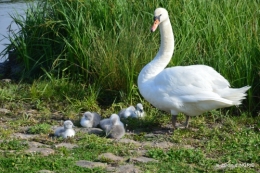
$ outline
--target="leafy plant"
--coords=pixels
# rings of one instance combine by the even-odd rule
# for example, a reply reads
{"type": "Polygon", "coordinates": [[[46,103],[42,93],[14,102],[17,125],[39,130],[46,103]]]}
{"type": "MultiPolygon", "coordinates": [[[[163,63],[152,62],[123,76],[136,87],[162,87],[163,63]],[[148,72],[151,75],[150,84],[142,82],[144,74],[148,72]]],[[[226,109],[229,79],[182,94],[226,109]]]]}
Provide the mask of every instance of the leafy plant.
{"type": "Polygon", "coordinates": [[[38,124],[29,128],[28,131],[28,133],[35,134],[47,134],[51,132],[52,131],[51,129],[51,125],[44,123],[42,124],[38,124]]]}
{"type": "Polygon", "coordinates": [[[4,141],[0,143],[0,149],[5,150],[20,150],[27,149],[29,147],[27,142],[25,141],[15,140],[17,139],[13,139],[11,140],[4,140],[4,141]]]}
{"type": "Polygon", "coordinates": [[[159,36],[158,32],[151,35],[147,28],[151,25],[152,13],[156,7],[161,6],[167,8],[173,25],[176,40],[175,53],[169,66],[182,65],[205,64],[213,67],[230,81],[232,87],[252,86],[248,93],[248,100],[243,103],[249,114],[256,115],[259,109],[259,68],[260,43],[259,38],[258,21],[260,14],[257,0],[249,3],[243,0],[228,2],[215,2],[207,0],[202,2],[187,2],[182,0],[172,1],[133,1],[129,2],[113,0],[104,1],[85,1],[45,0],[29,5],[24,18],[17,15],[12,15],[14,21],[20,28],[19,33],[12,32],[8,38],[11,43],[5,51],[13,50],[19,60],[25,67],[24,75],[30,78],[44,75],[48,78],[65,78],[78,83],[83,83],[93,86],[99,90],[99,101],[106,105],[118,100],[127,100],[131,103],[138,93],[136,89],[136,83],[138,74],[144,65],[148,63],[155,55],[158,50],[158,44],[159,36]]]}

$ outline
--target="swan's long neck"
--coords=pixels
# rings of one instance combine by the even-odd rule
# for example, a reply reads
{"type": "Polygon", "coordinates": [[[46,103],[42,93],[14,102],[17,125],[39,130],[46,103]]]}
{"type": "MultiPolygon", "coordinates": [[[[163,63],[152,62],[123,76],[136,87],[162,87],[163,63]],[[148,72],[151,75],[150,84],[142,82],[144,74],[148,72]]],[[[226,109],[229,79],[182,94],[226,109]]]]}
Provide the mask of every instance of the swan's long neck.
{"type": "Polygon", "coordinates": [[[166,20],[159,24],[160,31],[161,41],[159,50],[157,54],[153,60],[143,68],[138,77],[138,85],[139,85],[154,77],[162,71],[167,65],[170,61],[173,54],[174,48],[174,37],[171,24],[169,19],[166,20]]]}

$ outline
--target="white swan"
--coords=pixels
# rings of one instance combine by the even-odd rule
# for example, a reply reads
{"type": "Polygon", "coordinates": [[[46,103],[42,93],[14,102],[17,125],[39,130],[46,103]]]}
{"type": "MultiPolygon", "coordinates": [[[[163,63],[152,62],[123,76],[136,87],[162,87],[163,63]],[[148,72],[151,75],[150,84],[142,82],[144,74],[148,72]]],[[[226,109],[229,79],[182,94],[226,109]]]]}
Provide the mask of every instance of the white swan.
{"type": "Polygon", "coordinates": [[[131,106],[130,106],[127,108],[122,109],[118,114],[120,118],[126,118],[130,117],[135,118],[144,117],[145,113],[143,109],[143,105],[140,103],[139,103],[135,106],[137,107],[131,106]]]}
{"type": "Polygon", "coordinates": [[[73,123],[69,120],[68,120],[64,122],[64,126],[62,127],[58,127],[55,131],[54,135],[58,137],[62,137],[64,138],[71,137],[75,136],[75,132],[73,128],[73,123]]]}
{"type": "Polygon", "coordinates": [[[234,105],[239,105],[246,95],[245,93],[251,86],[247,86],[240,88],[230,88],[230,85],[228,81],[211,67],[204,65],[178,66],[169,68],[165,68],[171,59],[174,49],[174,37],[170,21],[167,10],[163,8],[157,8],[154,13],[154,23],[150,32],[154,32],[159,25],[160,31],[161,41],[159,50],[155,58],[142,69],[138,77],[138,87],[141,94],[147,101],[157,108],[171,113],[173,127],[176,128],[176,122],[178,113],[184,113],[186,116],[186,120],[185,127],[188,127],[189,119],[190,116],[197,116],[207,111],[219,108],[228,107],[234,105]]]}
{"type": "Polygon", "coordinates": [[[111,118],[104,119],[100,121],[100,124],[101,128],[105,131],[107,136],[111,138],[119,139],[123,137],[125,134],[125,130],[124,125],[120,120],[119,116],[117,114],[113,114],[109,117],[111,118]]]}
{"type": "Polygon", "coordinates": [[[100,123],[101,117],[98,113],[94,112],[85,112],[82,117],[80,123],[82,127],[92,128],[97,127],[98,124],[100,123]]]}

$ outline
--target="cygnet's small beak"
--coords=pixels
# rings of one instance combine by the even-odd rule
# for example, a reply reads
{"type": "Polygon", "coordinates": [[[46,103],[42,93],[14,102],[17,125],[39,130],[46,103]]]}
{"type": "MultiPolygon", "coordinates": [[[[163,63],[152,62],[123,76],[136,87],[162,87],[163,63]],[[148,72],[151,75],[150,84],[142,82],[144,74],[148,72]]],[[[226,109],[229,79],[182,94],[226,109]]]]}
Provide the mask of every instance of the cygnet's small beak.
{"type": "Polygon", "coordinates": [[[160,22],[158,19],[156,19],[153,24],[151,28],[151,32],[154,32],[157,28],[160,22]]]}

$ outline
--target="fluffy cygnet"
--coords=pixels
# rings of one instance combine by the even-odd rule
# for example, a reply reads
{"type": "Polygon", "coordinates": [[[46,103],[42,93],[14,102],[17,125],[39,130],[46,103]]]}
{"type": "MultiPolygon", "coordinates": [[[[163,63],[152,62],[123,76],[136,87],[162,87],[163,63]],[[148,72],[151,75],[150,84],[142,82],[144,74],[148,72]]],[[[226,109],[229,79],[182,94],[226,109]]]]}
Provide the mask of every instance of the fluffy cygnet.
{"type": "Polygon", "coordinates": [[[97,126],[100,122],[101,118],[101,116],[95,112],[86,112],[83,114],[83,118],[82,116],[80,123],[82,127],[92,128],[97,127],[97,126]]]}
{"type": "Polygon", "coordinates": [[[119,139],[123,137],[125,134],[125,130],[124,125],[120,120],[119,116],[116,114],[112,114],[110,118],[104,119],[100,121],[100,125],[103,130],[105,131],[107,136],[111,138],[119,139]]]}
{"type": "Polygon", "coordinates": [[[140,103],[139,103],[135,106],[137,107],[131,106],[127,108],[122,109],[118,114],[120,118],[126,118],[131,117],[133,118],[144,117],[145,114],[143,109],[143,105],[140,103]]]}
{"type": "Polygon", "coordinates": [[[142,104],[140,103],[139,102],[136,106],[135,114],[136,118],[140,117],[144,117],[145,115],[144,109],[142,104]]]}
{"type": "Polygon", "coordinates": [[[59,137],[68,138],[66,137],[71,137],[75,136],[75,132],[73,128],[73,123],[69,120],[68,120],[64,122],[64,126],[62,127],[58,127],[55,131],[54,135],[59,137]]]}

